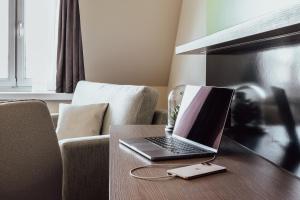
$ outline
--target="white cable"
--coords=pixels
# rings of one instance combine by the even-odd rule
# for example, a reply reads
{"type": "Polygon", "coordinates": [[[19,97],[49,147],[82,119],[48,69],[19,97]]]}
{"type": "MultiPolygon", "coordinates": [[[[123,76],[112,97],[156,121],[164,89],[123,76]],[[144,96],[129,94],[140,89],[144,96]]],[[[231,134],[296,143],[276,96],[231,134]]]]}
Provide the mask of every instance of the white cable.
{"type": "MultiPolygon", "coordinates": [[[[151,168],[158,167],[156,168],[167,167],[176,166],[178,167],[183,166],[181,167],[186,166],[193,165],[193,163],[184,164],[182,163],[180,164],[152,164],[136,167],[130,170],[129,174],[134,178],[145,180],[155,180],[170,179],[175,177],[177,175],[173,174],[169,174],[161,176],[141,176],[134,174],[135,171],[146,168],[151,168]]],[[[216,158],[216,156],[213,156],[213,157],[207,160],[201,162],[196,164],[202,164],[209,163],[215,160],[216,158]]]]}

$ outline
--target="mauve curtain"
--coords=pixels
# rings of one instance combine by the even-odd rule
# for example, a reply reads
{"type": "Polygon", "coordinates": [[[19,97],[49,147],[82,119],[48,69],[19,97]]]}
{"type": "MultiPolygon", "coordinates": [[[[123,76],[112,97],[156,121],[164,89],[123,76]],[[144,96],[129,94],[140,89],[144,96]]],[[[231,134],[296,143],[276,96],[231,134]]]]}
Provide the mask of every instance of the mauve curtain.
{"type": "Polygon", "coordinates": [[[73,93],[78,82],[85,79],[84,63],[83,59],[82,38],[81,33],[80,16],[79,5],[78,0],[60,0],[59,17],[58,38],[57,61],[56,87],[56,92],[61,93],[73,93]]]}

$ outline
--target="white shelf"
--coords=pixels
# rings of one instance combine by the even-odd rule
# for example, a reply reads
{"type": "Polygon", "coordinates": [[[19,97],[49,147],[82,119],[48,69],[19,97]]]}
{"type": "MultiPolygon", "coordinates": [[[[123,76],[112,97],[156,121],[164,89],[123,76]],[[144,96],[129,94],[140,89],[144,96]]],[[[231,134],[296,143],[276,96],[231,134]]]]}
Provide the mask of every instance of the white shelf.
{"type": "Polygon", "coordinates": [[[288,43],[300,41],[300,4],[297,4],[292,7],[287,8],[261,16],[230,28],[213,34],[176,47],[176,54],[201,54],[225,52],[233,51],[236,49],[249,49],[265,47],[270,47],[278,45],[284,45],[288,43]]]}

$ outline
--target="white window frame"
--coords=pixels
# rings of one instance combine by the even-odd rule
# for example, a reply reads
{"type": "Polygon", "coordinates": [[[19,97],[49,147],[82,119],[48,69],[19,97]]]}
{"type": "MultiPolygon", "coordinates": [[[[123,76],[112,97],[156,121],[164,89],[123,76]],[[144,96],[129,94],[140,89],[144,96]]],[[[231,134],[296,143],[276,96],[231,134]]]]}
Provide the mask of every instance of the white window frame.
{"type": "Polygon", "coordinates": [[[8,72],[8,78],[0,78],[0,91],[8,91],[12,90],[13,91],[17,90],[24,91],[31,91],[31,79],[27,79],[26,76],[25,47],[24,26],[24,0],[9,0],[9,41],[8,72]]]}
{"type": "Polygon", "coordinates": [[[15,0],[17,1],[16,12],[16,28],[17,32],[16,37],[16,65],[15,69],[16,79],[16,86],[19,87],[30,87],[31,85],[31,79],[26,78],[26,63],[25,59],[26,51],[25,41],[24,26],[26,26],[26,24],[24,24],[24,0],[15,0]]]}

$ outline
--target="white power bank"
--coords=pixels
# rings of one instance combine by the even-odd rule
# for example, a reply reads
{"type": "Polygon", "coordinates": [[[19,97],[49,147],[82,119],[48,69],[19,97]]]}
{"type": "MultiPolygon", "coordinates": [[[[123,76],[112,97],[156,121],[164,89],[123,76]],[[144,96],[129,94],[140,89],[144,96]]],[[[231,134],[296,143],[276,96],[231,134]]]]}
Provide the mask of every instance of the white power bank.
{"type": "Polygon", "coordinates": [[[199,164],[183,167],[167,170],[167,173],[170,174],[175,174],[175,175],[184,179],[190,179],[217,173],[226,171],[226,167],[221,166],[209,163],[205,163],[203,164],[199,164]]]}

